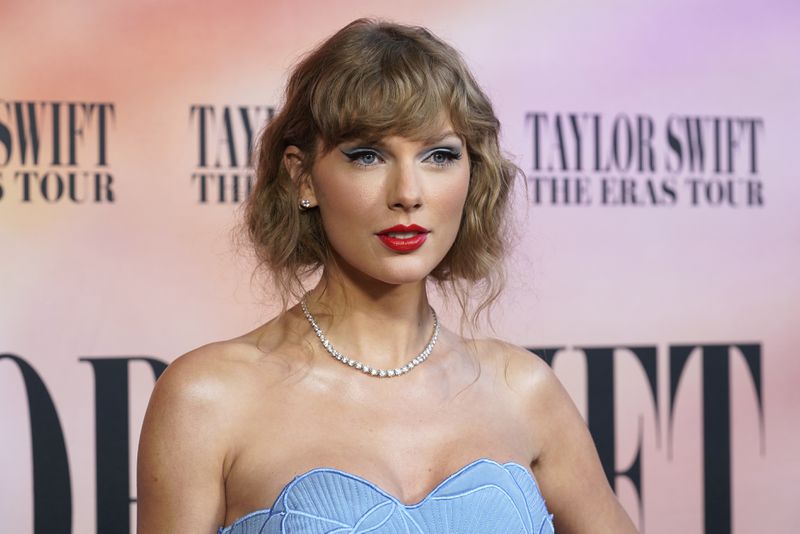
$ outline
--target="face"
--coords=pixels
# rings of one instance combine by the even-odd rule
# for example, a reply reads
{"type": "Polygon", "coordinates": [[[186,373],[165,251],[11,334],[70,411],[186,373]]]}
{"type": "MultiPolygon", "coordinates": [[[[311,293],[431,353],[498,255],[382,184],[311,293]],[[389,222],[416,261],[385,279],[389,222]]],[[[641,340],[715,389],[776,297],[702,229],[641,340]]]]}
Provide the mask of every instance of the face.
{"type": "Polygon", "coordinates": [[[301,198],[307,198],[320,212],[325,232],[339,264],[345,264],[353,273],[389,284],[401,284],[421,281],[440,263],[452,245],[458,232],[469,184],[470,166],[466,147],[448,123],[434,132],[427,141],[416,141],[394,136],[372,143],[356,141],[342,143],[326,154],[319,156],[313,166],[310,178],[301,188],[301,198]]]}

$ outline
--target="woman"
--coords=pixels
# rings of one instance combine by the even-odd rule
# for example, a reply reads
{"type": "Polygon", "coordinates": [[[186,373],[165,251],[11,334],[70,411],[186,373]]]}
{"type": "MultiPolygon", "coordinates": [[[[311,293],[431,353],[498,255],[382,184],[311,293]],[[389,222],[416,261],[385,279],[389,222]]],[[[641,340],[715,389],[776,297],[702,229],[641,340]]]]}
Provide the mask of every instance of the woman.
{"type": "Polygon", "coordinates": [[[464,305],[468,291],[482,283],[485,290],[477,308],[486,307],[498,293],[504,242],[503,229],[515,168],[498,150],[498,124],[491,106],[456,51],[424,29],[358,19],[327,40],[292,71],[281,112],[271,121],[260,140],[256,186],[246,205],[246,227],[262,265],[269,269],[284,300],[284,311],[261,327],[238,338],[201,347],[177,359],[158,381],[149,405],[140,442],[138,474],[139,533],[369,532],[460,533],[552,532],[551,512],[559,533],[622,533],[635,531],[606,482],[585,424],[549,367],[527,351],[496,340],[469,340],[441,325],[427,298],[427,281],[436,282],[464,305]],[[321,272],[317,286],[305,294],[301,283],[313,272],[321,272]]]}

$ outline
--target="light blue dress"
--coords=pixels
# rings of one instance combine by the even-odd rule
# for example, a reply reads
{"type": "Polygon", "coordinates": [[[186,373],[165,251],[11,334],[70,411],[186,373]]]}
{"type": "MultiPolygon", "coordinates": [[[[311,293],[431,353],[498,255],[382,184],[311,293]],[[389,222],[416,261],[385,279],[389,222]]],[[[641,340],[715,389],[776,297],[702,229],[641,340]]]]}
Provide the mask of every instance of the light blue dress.
{"type": "Polygon", "coordinates": [[[554,534],[553,522],[535,480],[523,466],[513,462],[501,464],[485,457],[470,463],[449,476],[417,504],[407,505],[369,481],[355,475],[332,468],[316,468],[296,477],[284,487],[271,508],[255,511],[237,520],[230,526],[219,529],[218,534],[360,534],[364,533],[381,534],[554,534]]]}

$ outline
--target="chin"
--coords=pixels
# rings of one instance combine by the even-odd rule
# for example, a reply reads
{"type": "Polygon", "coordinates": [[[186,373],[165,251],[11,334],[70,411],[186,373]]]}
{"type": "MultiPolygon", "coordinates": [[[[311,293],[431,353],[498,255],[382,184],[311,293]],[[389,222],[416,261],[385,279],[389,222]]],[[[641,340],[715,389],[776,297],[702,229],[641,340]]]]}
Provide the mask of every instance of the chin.
{"type": "Polygon", "coordinates": [[[421,250],[407,254],[387,255],[382,249],[375,251],[348,251],[344,254],[340,253],[334,253],[338,267],[347,277],[355,281],[360,280],[368,284],[370,280],[389,285],[396,285],[415,284],[425,281],[430,274],[441,262],[446,254],[447,250],[421,250]]]}
{"type": "Polygon", "coordinates": [[[368,277],[390,285],[396,285],[413,284],[425,281],[438,263],[430,261],[430,258],[415,258],[406,256],[395,258],[378,268],[373,265],[363,269],[355,268],[368,277]]]}
{"type": "Polygon", "coordinates": [[[432,269],[427,269],[423,270],[419,269],[400,269],[389,272],[377,273],[373,278],[390,285],[397,285],[412,284],[422,282],[426,280],[432,269]]]}

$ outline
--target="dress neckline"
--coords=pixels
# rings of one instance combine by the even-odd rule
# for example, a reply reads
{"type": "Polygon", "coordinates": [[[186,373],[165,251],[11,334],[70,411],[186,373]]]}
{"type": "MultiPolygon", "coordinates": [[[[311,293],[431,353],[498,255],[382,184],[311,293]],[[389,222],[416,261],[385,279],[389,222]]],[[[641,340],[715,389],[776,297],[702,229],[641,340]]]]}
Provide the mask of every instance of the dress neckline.
{"type": "Polygon", "coordinates": [[[407,509],[417,508],[421,506],[443,486],[451,480],[459,476],[466,471],[480,464],[486,463],[507,469],[509,466],[524,471],[533,484],[536,490],[540,492],[535,478],[530,470],[517,462],[511,461],[502,463],[487,457],[480,457],[459,468],[435,485],[422,499],[415,503],[407,504],[403,502],[391,493],[385,490],[373,482],[358,475],[332,467],[316,467],[297,475],[285,484],[271,505],[267,508],[255,510],[244,515],[235,520],[228,526],[222,527],[220,531],[228,530],[254,516],[265,513],[269,513],[286,493],[294,486],[304,479],[317,473],[331,472],[357,481],[365,484],[397,504],[407,509]]]}

